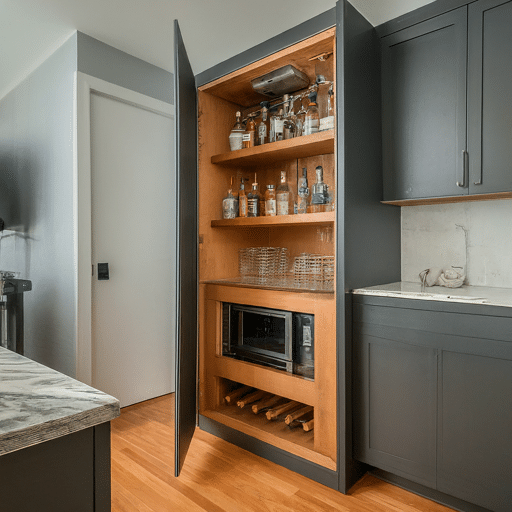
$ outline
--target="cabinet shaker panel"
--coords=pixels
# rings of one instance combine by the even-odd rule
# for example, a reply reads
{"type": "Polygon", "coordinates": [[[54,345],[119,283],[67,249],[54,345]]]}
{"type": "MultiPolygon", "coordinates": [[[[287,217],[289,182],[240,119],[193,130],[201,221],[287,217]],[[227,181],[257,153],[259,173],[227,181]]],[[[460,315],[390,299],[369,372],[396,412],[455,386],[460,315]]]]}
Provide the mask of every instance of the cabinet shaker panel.
{"type": "Polygon", "coordinates": [[[355,364],[356,380],[355,385],[356,403],[354,432],[355,446],[355,458],[427,486],[435,487],[436,454],[437,353],[434,349],[402,343],[391,340],[378,338],[355,330],[355,364]]]}
{"type": "Polygon", "coordinates": [[[382,94],[384,201],[467,195],[468,191],[465,165],[466,135],[466,71],[467,49],[467,7],[463,7],[382,38],[382,94]]]}
{"type": "MultiPolygon", "coordinates": [[[[512,360],[494,358],[471,354],[443,351],[442,356],[442,384],[440,398],[439,421],[438,490],[497,512],[507,512],[511,510],[512,498],[511,476],[512,472],[512,409],[511,405],[512,389],[512,360]]],[[[498,342],[486,341],[487,346],[498,342]]]]}
{"type": "Polygon", "coordinates": [[[468,99],[469,117],[471,121],[468,125],[470,178],[469,183],[471,194],[479,194],[512,191],[512,11],[512,2],[500,0],[482,0],[469,5],[469,64],[468,99]]]}

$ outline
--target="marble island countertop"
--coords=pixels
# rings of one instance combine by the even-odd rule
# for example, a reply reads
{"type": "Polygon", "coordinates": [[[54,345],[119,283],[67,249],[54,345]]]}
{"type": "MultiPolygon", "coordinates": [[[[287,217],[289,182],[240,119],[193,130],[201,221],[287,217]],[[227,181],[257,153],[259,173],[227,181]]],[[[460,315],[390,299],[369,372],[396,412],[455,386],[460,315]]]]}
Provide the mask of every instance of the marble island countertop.
{"type": "Polygon", "coordinates": [[[367,295],[424,300],[466,303],[508,307],[512,307],[512,289],[471,286],[464,285],[459,288],[449,288],[438,286],[426,287],[423,292],[421,283],[405,282],[398,282],[365,288],[355,289],[353,293],[359,295],[367,295]]]}
{"type": "Polygon", "coordinates": [[[119,401],[112,397],[58,372],[4,348],[0,347],[0,455],[2,455],[109,421],[119,416],[119,401]]]}

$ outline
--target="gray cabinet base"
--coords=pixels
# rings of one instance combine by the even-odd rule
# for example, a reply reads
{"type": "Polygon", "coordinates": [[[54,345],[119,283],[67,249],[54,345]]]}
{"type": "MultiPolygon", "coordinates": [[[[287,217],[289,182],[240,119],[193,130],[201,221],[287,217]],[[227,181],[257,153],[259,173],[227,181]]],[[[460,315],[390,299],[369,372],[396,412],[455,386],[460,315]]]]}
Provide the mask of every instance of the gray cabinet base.
{"type": "Polygon", "coordinates": [[[212,434],[233,444],[265,459],[273,462],[333,489],[338,489],[338,473],[313,463],[302,458],[270,445],[264,442],[208,418],[199,414],[199,427],[203,430],[212,434]]]}
{"type": "Polygon", "coordinates": [[[373,469],[369,473],[382,480],[429,499],[459,511],[466,512],[492,512],[487,509],[481,507],[467,502],[414,482],[380,469],[373,469]]]}
{"type": "Polygon", "coordinates": [[[109,422],[35,445],[0,457],[0,507],[3,512],[31,512],[35,511],[68,512],[107,512],[111,510],[110,454],[110,423],[109,422]]]}

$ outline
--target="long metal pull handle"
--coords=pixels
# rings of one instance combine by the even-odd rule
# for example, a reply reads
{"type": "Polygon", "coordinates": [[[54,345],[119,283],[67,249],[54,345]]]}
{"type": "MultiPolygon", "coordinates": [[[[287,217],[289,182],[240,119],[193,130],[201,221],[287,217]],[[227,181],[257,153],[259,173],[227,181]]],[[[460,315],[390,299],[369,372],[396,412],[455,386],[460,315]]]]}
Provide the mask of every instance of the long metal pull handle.
{"type": "Polygon", "coordinates": [[[483,166],[481,160],[480,163],[480,174],[478,180],[474,182],[474,185],[482,185],[483,179],[483,166]]]}
{"type": "Polygon", "coordinates": [[[461,182],[457,181],[456,184],[459,187],[464,188],[466,187],[465,180],[466,182],[467,159],[468,154],[466,150],[462,150],[462,158],[463,164],[462,168],[463,172],[462,175],[462,180],[461,182]]]}

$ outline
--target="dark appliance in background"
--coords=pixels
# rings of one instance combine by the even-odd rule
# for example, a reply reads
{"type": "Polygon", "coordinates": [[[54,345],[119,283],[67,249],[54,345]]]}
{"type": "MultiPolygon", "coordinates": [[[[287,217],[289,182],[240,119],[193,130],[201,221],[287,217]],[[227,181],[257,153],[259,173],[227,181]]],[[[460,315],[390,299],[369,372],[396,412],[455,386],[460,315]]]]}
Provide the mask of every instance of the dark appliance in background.
{"type": "Polygon", "coordinates": [[[308,314],[228,303],[223,303],[222,355],[287,371],[314,380],[314,315],[308,314]]]}
{"type": "Polygon", "coordinates": [[[9,349],[23,355],[24,351],[24,323],[23,300],[23,293],[32,289],[32,285],[31,281],[18,279],[15,272],[0,271],[0,345],[5,348],[9,349]]]}

